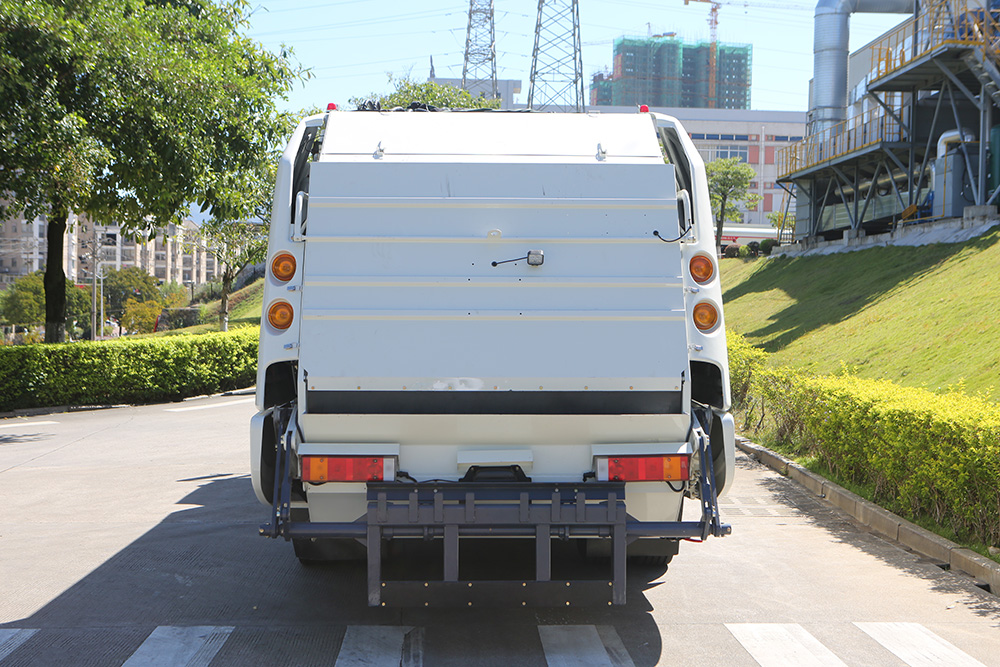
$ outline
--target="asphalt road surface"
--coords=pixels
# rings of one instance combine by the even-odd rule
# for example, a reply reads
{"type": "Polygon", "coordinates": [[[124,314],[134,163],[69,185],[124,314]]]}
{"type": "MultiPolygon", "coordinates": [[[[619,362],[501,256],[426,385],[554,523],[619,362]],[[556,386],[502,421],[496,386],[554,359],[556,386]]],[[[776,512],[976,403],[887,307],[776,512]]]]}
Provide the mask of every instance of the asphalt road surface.
{"type": "Polygon", "coordinates": [[[777,665],[1000,666],[1000,599],[977,588],[970,578],[946,571],[888,541],[862,531],[843,514],[786,479],[740,456],[739,479],[722,502],[723,519],[733,524],[733,535],[701,544],[685,544],[669,568],[630,568],[627,605],[621,608],[465,609],[387,609],[366,607],[364,566],[305,568],[297,562],[288,543],[258,537],[257,527],[269,513],[254,498],[248,478],[248,421],[254,409],[251,396],[221,396],[170,404],[0,420],[0,667],[35,665],[433,665],[614,665],[777,665]]]}

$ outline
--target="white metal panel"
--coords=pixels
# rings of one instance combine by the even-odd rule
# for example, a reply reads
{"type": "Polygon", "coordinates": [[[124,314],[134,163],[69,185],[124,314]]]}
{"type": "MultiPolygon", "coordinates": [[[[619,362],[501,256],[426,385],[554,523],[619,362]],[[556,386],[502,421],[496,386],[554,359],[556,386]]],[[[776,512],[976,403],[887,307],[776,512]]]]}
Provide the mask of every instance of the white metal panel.
{"type": "Polygon", "coordinates": [[[649,115],[599,114],[553,114],[466,112],[418,113],[355,113],[330,113],[323,148],[323,154],[374,154],[381,147],[383,160],[396,155],[456,155],[593,156],[596,162],[600,144],[606,159],[618,156],[637,156],[658,157],[660,152],[649,115]]]}
{"type": "Polygon", "coordinates": [[[494,167],[491,180],[482,173],[470,178],[461,164],[434,164],[419,171],[421,198],[408,194],[408,187],[386,178],[369,178],[360,195],[330,196],[351,170],[341,165],[314,176],[307,226],[301,318],[301,364],[313,386],[336,384],[335,378],[426,378],[420,385],[433,385],[443,378],[523,378],[501,383],[508,389],[538,389],[535,378],[583,378],[578,390],[594,379],[621,378],[623,382],[604,388],[625,390],[637,380],[657,379],[647,388],[676,390],[687,363],[685,312],[680,247],[654,238],[654,229],[666,236],[678,231],[672,167],[657,161],[642,168],[568,165],[494,167]],[[545,252],[544,265],[528,266],[525,261],[506,262],[523,256],[531,249],[545,252]]]}

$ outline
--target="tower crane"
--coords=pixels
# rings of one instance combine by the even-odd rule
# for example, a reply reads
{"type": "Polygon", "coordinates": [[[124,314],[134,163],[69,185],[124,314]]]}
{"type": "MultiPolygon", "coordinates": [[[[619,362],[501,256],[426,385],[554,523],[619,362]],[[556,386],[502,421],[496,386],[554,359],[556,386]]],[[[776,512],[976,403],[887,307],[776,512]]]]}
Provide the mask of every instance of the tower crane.
{"type": "Polygon", "coordinates": [[[719,10],[721,3],[715,0],[684,0],[684,4],[688,5],[692,2],[702,2],[710,4],[710,14],[709,19],[710,35],[709,58],[709,83],[708,108],[716,108],[717,62],[717,39],[718,17],[719,10]]]}
{"type": "Polygon", "coordinates": [[[709,91],[708,102],[710,108],[715,108],[717,91],[716,90],[717,73],[716,69],[717,57],[717,39],[719,10],[721,6],[742,6],[746,9],[753,8],[769,8],[787,10],[809,10],[809,7],[795,6],[777,3],[767,3],[750,0],[684,0],[684,4],[688,5],[692,2],[700,2],[710,4],[709,25],[710,29],[709,72],[709,91]]]}

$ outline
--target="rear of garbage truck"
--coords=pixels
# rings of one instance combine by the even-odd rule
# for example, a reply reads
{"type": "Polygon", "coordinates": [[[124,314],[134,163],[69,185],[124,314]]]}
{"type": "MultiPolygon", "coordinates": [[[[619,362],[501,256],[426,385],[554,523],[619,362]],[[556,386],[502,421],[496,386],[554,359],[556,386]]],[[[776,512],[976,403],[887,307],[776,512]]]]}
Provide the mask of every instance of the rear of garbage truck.
{"type": "Polygon", "coordinates": [[[658,114],[577,114],[471,111],[333,111],[301,121],[279,165],[270,231],[251,455],[253,490],[272,513],[260,533],[291,540],[301,560],[367,559],[369,605],[467,603],[493,594],[512,595],[523,604],[624,603],[626,563],[631,555],[667,564],[683,540],[728,534],[716,500],[734,477],[734,436],[721,293],[704,165],[678,121],[658,114]],[[468,538],[531,539],[535,550],[534,578],[524,581],[470,581],[459,576],[463,542],[468,538]],[[389,580],[383,572],[384,545],[396,540],[441,540],[443,576],[435,580],[389,580]],[[610,555],[606,577],[581,581],[552,580],[552,540],[576,540],[584,552],[610,555]]]}

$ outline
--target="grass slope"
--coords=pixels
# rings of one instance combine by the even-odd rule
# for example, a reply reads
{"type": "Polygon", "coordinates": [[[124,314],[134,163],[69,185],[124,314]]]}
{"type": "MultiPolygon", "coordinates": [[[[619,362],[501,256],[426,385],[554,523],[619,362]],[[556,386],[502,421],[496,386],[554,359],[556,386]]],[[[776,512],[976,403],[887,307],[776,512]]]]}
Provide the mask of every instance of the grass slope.
{"type": "Polygon", "coordinates": [[[727,326],[746,336],[753,343],[771,353],[770,362],[821,374],[837,372],[844,364],[854,368],[859,376],[890,379],[900,384],[936,390],[963,384],[965,392],[976,393],[1000,384],[1000,225],[980,237],[963,243],[908,247],[883,247],[826,256],[756,260],[725,260],[720,265],[727,326]]]}
{"type": "MultiPolygon", "coordinates": [[[[230,311],[229,324],[230,328],[237,328],[243,326],[259,326],[261,318],[263,299],[264,278],[262,278],[229,295],[230,311]]],[[[206,304],[206,311],[212,319],[212,323],[205,323],[155,334],[168,336],[207,333],[219,330],[218,317],[221,300],[216,300],[206,304]]]]}

